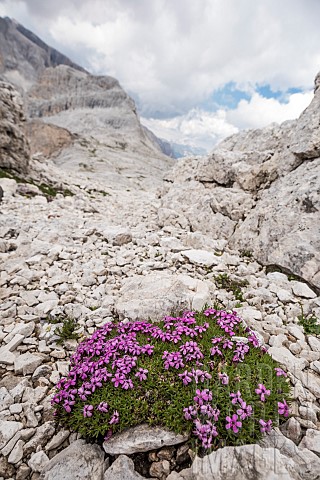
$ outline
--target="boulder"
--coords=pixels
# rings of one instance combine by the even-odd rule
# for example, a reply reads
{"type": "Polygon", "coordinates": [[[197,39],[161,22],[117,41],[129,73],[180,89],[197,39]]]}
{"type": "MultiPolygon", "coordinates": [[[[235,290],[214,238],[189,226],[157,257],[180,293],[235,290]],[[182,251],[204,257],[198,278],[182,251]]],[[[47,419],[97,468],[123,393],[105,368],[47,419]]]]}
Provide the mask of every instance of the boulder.
{"type": "Polygon", "coordinates": [[[230,248],[245,249],[249,244],[254,257],[264,265],[275,264],[303,278],[320,289],[320,263],[318,253],[320,249],[319,226],[320,198],[319,186],[320,176],[320,158],[310,162],[304,162],[300,167],[274,182],[269,189],[263,192],[260,200],[256,206],[238,226],[229,241],[230,248]]]}
{"type": "Polygon", "coordinates": [[[119,299],[115,305],[115,309],[121,319],[127,318],[131,320],[148,320],[155,321],[160,320],[166,315],[190,309],[200,310],[206,303],[210,304],[210,283],[205,281],[194,279],[187,275],[183,274],[173,275],[163,272],[149,274],[145,276],[138,275],[125,279],[120,290],[119,299]]]}
{"type": "Polygon", "coordinates": [[[43,469],[40,476],[40,480],[88,480],[102,480],[105,469],[104,453],[99,446],[87,444],[82,440],[77,440],[68,447],[53,457],[46,465],[43,469]]]}
{"type": "Polygon", "coordinates": [[[113,435],[109,440],[104,442],[103,445],[105,452],[111,455],[116,455],[120,454],[129,455],[135,453],[146,452],[158,449],[165,446],[176,445],[187,441],[189,437],[188,435],[181,435],[159,427],[153,427],[143,424],[128,429],[113,435]]]}
{"type": "Polygon", "coordinates": [[[134,470],[134,464],[131,459],[124,455],[120,455],[115,461],[110,468],[107,469],[104,475],[103,480],[122,480],[124,479],[129,480],[142,480],[146,477],[143,477],[138,473],[134,470]]]}

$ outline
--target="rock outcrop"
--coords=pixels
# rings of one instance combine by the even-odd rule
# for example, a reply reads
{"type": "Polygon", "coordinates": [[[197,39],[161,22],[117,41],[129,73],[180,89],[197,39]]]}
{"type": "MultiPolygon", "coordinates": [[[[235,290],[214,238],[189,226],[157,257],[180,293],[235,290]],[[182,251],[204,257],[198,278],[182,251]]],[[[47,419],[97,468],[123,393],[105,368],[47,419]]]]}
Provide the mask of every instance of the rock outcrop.
{"type": "Polygon", "coordinates": [[[166,177],[167,183],[161,194],[162,202],[158,217],[160,226],[179,225],[189,230],[211,235],[215,238],[225,238],[232,248],[251,251],[256,259],[265,265],[276,265],[301,277],[319,289],[320,285],[320,260],[318,254],[320,248],[319,231],[320,194],[319,190],[320,176],[319,158],[320,146],[320,92],[318,75],[315,81],[315,95],[310,105],[301,115],[298,120],[286,122],[279,126],[273,125],[261,130],[249,130],[232,136],[222,142],[210,156],[200,158],[194,157],[181,160],[166,177]]]}
{"type": "Polygon", "coordinates": [[[22,127],[25,120],[22,101],[20,96],[13,86],[5,82],[0,82],[0,167],[8,169],[12,169],[17,172],[25,174],[28,170],[28,166],[30,157],[30,148],[22,127]]]}
{"type": "Polygon", "coordinates": [[[30,146],[31,156],[35,155],[38,158],[53,158],[59,154],[64,148],[71,146],[75,138],[68,130],[49,123],[45,123],[37,119],[33,119],[26,122],[23,127],[25,134],[29,141],[30,146]]]}

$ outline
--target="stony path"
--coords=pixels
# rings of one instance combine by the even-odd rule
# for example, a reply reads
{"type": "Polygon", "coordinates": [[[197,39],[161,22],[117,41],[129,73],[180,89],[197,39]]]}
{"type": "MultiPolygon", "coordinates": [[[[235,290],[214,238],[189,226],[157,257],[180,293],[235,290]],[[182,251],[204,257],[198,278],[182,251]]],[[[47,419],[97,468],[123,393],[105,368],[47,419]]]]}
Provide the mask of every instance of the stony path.
{"type": "MultiPolygon", "coordinates": [[[[49,201],[41,194],[29,198],[18,193],[15,181],[9,181],[0,209],[0,449],[0,479],[37,479],[47,462],[78,439],[77,435],[56,427],[50,407],[53,386],[67,371],[69,357],[78,342],[68,339],[63,346],[57,344],[58,336],[53,333],[56,326],[49,322],[50,317],[76,319],[80,335],[90,335],[95,328],[115,316],[132,319],[150,316],[156,318],[182,306],[200,308],[205,303],[217,299],[230,308],[236,307],[240,315],[261,334],[272,355],[284,365],[294,386],[293,418],[289,420],[285,433],[287,440],[320,455],[320,339],[314,336],[305,335],[297,319],[302,307],[305,314],[313,313],[320,318],[320,298],[304,283],[289,280],[286,275],[277,272],[267,273],[264,268],[252,259],[225,249],[225,243],[196,232],[187,232],[177,227],[158,227],[157,212],[160,205],[156,190],[108,190],[107,194],[74,187],[75,196],[67,197],[60,195],[49,201]],[[214,277],[226,272],[231,279],[248,283],[241,288],[244,299],[240,306],[233,293],[220,288],[214,277]]],[[[308,462],[314,462],[313,473],[302,474],[302,466],[295,478],[319,478],[320,466],[316,456],[309,452],[308,462]]],[[[155,478],[165,478],[171,470],[166,463],[167,470],[153,468],[155,478]]],[[[168,479],[187,478],[172,472],[168,479]]],[[[156,456],[154,463],[168,461],[156,456]]],[[[118,478],[110,471],[105,478],[118,478]]],[[[97,181],[94,189],[104,191],[97,181]]],[[[129,468],[125,460],[121,460],[125,468],[129,468]]]]}

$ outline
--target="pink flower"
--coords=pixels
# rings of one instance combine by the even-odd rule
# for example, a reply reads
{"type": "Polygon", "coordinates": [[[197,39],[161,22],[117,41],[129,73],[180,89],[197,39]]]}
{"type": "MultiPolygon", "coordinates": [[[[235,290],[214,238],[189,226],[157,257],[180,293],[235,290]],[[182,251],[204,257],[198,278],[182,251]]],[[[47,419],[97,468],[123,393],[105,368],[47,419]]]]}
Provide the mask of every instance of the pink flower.
{"type": "Polygon", "coordinates": [[[139,378],[140,381],[145,380],[147,379],[148,369],[139,368],[139,371],[134,375],[139,378]]]}
{"type": "Polygon", "coordinates": [[[202,391],[198,389],[196,391],[196,395],[194,398],[195,403],[198,403],[198,405],[202,405],[205,403],[203,402],[211,401],[212,399],[212,392],[208,389],[206,389],[202,391]]]}
{"type": "Polygon", "coordinates": [[[260,400],[264,402],[266,400],[266,396],[269,396],[270,394],[270,390],[267,390],[265,386],[262,384],[258,384],[258,388],[254,390],[259,396],[260,394],[260,400]]]}
{"type": "Polygon", "coordinates": [[[104,438],[104,441],[107,441],[111,438],[112,434],[112,430],[108,430],[104,438]]]}
{"type": "Polygon", "coordinates": [[[184,385],[187,385],[192,382],[192,374],[186,370],[182,374],[178,374],[178,375],[182,380],[184,385]]]}
{"type": "Polygon", "coordinates": [[[109,422],[110,426],[111,424],[115,424],[119,423],[119,415],[118,411],[114,411],[113,414],[113,415],[110,421],[109,422]]]}
{"type": "Polygon", "coordinates": [[[197,415],[197,411],[195,407],[194,406],[190,406],[183,409],[185,419],[188,420],[190,420],[197,415]]]}
{"type": "Polygon", "coordinates": [[[108,403],[104,402],[100,402],[100,403],[97,407],[97,408],[100,412],[107,413],[109,408],[109,407],[108,403]]]}
{"type": "Polygon", "coordinates": [[[223,349],[227,349],[226,348],[232,349],[233,347],[233,343],[232,341],[227,339],[223,344],[223,349]]]}
{"type": "Polygon", "coordinates": [[[83,416],[86,417],[90,417],[92,416],[92,412],[94,408],[92,405],[85,405],[83,409],[83,416]]]}
{"type": "Polygon", "coordinates": [[[271,419],[266,422],[262,419],[260,419],[259,422],[260,426],[261,424],[260,431],[263,433],[269,433],[271,431],[272,425],[272,421],[271,419]]]}
{"type": "Polygon", "coordinates": [[[289,407],[286,402],[286,400],[282,401],[284,402],[278,402],[278,412],[280,415],[284,415],[286,418],[289,414],[289,407]]]}
{"type": "Polygon", "coordinates": [[[241,404],[241,408],[237,410],[237,413],[240,417],[243,420],[252,415],[252,410],[253,412],[251,405],[247,405],[246,402],[242,401],[241,404]]]}
{"type": "Polygon", "coordinates": [[[222,356],[222,353],[220,349],[216,346],[214,348],[213,346],[210,350],[210,354],[213,356],[217,354],[218,355],[222,356]]]}
{"type": "Polygon", "coordinates": [[[276,367],[275,369],[277,377],[278,376],[284,376],[286,377],[287,375],[285,371],[280,368],[276,367]]]}
{"type": "Polygon", "coordinates": [[[222,384],[224,385],[228,385],[229,381],[229,378],[227,374],[225,373],[218,373],[219,378],[222,384]]]}
{"type": "Polygon", "coordinates": [[[238,393],[231,393],[230,396],[232,398],[231,403],[234,404],[238,403],[238,401],[241,405],[242,400],[240,391],[236,392],[238,393]]]}
{"type": "Polygon", "coordinates": [[[233,413],[232,417],[228,416],[226,418],[226,429],[232,429],[234,433],[238,433],[240,427],[241,429],[242,425],[242,422],[238,420],[238,415],[234,414],[233,413]]]}

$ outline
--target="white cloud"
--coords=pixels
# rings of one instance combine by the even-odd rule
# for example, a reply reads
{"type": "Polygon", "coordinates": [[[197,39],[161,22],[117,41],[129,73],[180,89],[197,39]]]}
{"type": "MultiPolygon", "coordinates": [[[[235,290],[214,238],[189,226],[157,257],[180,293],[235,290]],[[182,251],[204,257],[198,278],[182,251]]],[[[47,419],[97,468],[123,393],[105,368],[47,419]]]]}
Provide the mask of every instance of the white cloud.
{"type": "Polygon", "coordinates": [[[187,114],[164,120],[142,118],[140,121],[159,137],[178,144],[189,145],[193,147],[201,147],[208,151],[212,149],[215,144],[227,136],[237,132],[238,130],[236,127],[228,123],[226,119],[226,113],[223,109],[213,113],[198,109],[192,109],[187,114]]]}
{"type": "Polygon", "coordinates": [[[303,93],[295,93],[290,95],[286,103],[280,103],[276,98],[266,98],[256,93],[253,94],[250,100],[241,100],[236,109],[227,111],[226,116],[227,121],[241,129],[246,128],[258,128],[263,127],[273,122],[281,123],[286,120],[297,118],[310,103],[313,97],[313,91],[308,91],[303,93]]]}
{"type": "Polygon", "coordinates": [[[225,110],[221,109],[213,113],[198,109],[193,109],[184,115],[165,120],[141,118],[142,123],[155,133],[158,137],[163,138],[176,143],[194,146],[199,146],[203,148],[208,152],[218,143],[224,138],[245,128],[257,128],[264,127],[274,122],[280,123],[288,119],[296,119],[309,104],[313,96],[313,92],[307,92],[305,93],[296,93],[289,96],[286,103],[280,103],[277,99],[263,97],[257,93],[254,93],[250,100],[241,100],[236,108],[231,110],[225,110]]]}

